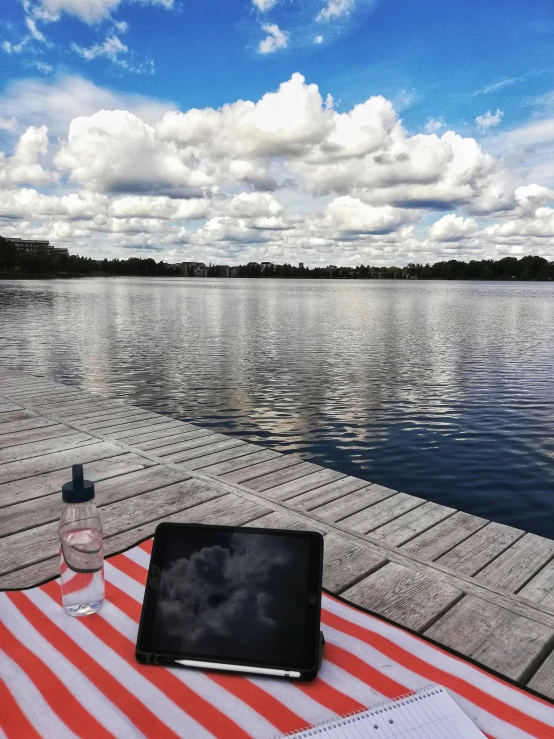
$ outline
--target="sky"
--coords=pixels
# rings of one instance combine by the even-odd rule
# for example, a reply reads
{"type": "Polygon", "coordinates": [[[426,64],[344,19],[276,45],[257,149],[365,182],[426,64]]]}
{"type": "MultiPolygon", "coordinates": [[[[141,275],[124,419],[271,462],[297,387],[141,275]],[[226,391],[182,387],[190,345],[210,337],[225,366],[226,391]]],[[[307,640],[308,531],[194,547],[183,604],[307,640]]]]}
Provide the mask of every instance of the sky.
{"type": "Polygon", "coordinates": [[[191,260],[224,265],[264,261],[328,265],[389,265],[536,254],[554,260],[554,8],[551,0],[441,0],[112,0],[3,0],[0,6],[0,234],[7,237],[45,238],[71,252],[97,259],[142,256],[174,263],[191,260]]]}

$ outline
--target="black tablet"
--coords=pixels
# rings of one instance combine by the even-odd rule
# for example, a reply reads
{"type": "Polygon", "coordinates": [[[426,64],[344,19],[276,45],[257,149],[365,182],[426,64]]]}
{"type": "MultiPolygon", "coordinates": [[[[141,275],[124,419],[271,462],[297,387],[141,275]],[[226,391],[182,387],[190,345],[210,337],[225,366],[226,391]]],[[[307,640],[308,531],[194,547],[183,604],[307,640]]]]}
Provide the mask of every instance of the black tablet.
{"type": "Polygon", "coordinates": [[[323,537],[318,532],[163,523],[156,528],[137,641],[136,658],[142,663],[194,667],[309,680],[315,678],[321,662],[322,648],[320,621],[323,551],[323,537]]]}

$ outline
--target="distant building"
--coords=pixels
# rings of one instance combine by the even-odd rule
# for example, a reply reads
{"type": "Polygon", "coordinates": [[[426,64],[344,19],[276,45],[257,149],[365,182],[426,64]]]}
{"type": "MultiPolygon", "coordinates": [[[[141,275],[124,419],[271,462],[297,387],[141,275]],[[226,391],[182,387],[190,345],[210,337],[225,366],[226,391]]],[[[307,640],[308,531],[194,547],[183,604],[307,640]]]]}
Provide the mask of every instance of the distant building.
{"type": "Polygon", "coordinates": [[[226,265],[219,265],[218,268],[218,272],[220,277],[229,277],[230,275],[230,267],[226,265]]]}
{"type": "Polygon", "coordinates": [[[265,261],[260,264],[262,272],[267,270],[273,268],[273,263],[266,261],[265,261]]]}
{"type": "Polygon", "coordinates": [[[329,265],[327,268],[327,270],[331,273],[333,273],[337,271],[338,269],[339,268],[335,265],[329,265]]]}
{"type": "Polygon", "coordinates": [[[181,273],[183,276],[202,277],[207,277],[207,267],[205,263],[199,262],[181,262],[180,265],[181,273]]]}
{"type": "Polygon", "coordinates": [[[301,262],[300,261],[298,266],[300,270],[303,270],[304,268],[304,264],[305,263],[301,262]]]}
{"type": "Polygon", "coordinates": [[[260,264],[257,262],[249,262],[247,265],[247,267],[251,268],[260,267],[260,264]]]}
{"type": "Polygon", "coordinates": [[[239,268],[235,266],[229,268],[229,277],[238,277],[239,275],[239,268]]]}
{"type": "Polygon", "coordinates": [[[59,248],[52,246],[48,240],[36,240],[16,238],[7,238],[6,241],[10,244],[15,247],[16,253],[21,254],[25,254],[26,253],[39,255],[40,254],[51,256],[68,256],[68,248],[59,248]]]}

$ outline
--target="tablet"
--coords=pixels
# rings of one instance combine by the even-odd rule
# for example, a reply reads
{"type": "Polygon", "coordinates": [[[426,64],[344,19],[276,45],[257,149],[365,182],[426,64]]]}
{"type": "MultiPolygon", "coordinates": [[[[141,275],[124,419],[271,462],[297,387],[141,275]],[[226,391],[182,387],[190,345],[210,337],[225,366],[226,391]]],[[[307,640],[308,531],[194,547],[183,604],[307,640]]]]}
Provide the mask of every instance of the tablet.
{"type": "Polygon", "coordinates": [[[323,555],[323,537],[318,532],[163,523],[156,528],[136,647],[136,659],[143,663],[191,667],[278,676],[304,680],[314,679],[321,663],[322,643],[320,620],[323,555]]]}

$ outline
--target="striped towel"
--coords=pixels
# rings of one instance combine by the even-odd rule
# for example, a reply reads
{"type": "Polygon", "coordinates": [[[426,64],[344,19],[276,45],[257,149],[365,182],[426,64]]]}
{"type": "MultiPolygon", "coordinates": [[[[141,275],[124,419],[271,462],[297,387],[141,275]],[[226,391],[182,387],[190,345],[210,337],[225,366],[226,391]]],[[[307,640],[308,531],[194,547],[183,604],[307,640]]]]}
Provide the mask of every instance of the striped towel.
{"type": "Polygon", "coordinates": [[[300,729],[419,689],[431,683],[440,683],[486,735],[497,739],[554,738],[554,706],[425,640],[326,594],[323,599],[322,622],[327,645],[319,678],[309,684],[140,665],[135,661],[134,651],[152,539],[106,561],[106,604],[98,614],[81,619],[67,618],[60,606],[59,580],[32,589],[0,593],[0,737],[18,738],[130,737],[225,739],[268,738],[300,729]]]}

